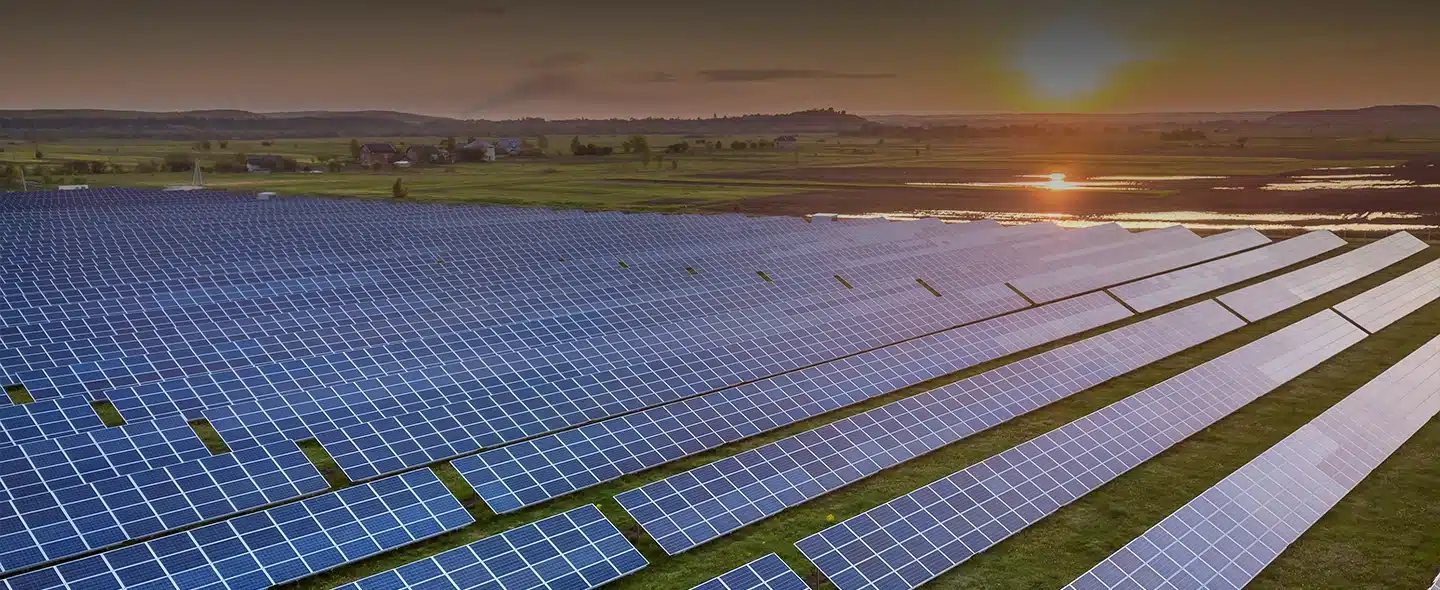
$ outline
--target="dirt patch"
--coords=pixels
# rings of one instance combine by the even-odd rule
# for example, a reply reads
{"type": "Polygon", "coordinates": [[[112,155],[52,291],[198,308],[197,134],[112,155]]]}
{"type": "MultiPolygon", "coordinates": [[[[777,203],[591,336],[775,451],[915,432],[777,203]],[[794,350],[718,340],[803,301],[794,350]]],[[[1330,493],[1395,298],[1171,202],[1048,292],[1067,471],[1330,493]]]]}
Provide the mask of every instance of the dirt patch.
{"type": "Polygon", "coordinates": [[[1356,214],[1370,212],[1401,212],[1440,215],[1440,191],[1432,189],[1398,189],[1294,192],[1266,191],[1253,188],[1232,191],[1182,190],[1163,195],[1147,195],[1075,191],[930,189],[897,187],[887,188],[811,190],[782,195],[751,198],[719,205],[722,210],[760,214],[803,215],[821,212],[848,214],[934,210],[960,210],[1006,212],[1062,213],[1080,215],[1177,211],[1210,211],[1224,213],[1266,213],[1301,212],[1356,214]]]}

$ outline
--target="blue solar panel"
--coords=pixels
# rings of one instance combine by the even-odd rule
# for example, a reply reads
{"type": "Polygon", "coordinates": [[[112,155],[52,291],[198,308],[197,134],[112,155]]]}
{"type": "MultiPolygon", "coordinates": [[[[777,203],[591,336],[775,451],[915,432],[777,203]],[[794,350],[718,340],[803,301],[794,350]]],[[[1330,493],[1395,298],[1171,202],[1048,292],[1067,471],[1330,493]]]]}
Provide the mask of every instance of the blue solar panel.
{"type": "Polygon", "coordinates": [[[340,587],[344,590],[448,589],[453,590],[580,590],[595,588],[646,567],[649,563],[592,504],[554,516],[340,587]]]}
{"type": "Polygon", "coordinates": [[[210,456],[210,452],[186,421],[177,417],[136,423],[50,439],[37,440],[14,446],[0,446],[0,495],[16,498],[149,470],[210,456]]]}
{"type": "Polygon", "coordinates": [[[772,553],[696,586],[691,590],[809,590],[809,586],[776,554],[772,553]]]}
{"type": "Polygon", "coordinates": [[[1048,515],[1365,338],[1366,333],[1328,309],[1271,334],[1055,430],[799,541],[796,545],[840,590],[917,587],[1048,515]]]}
{"type": "Polygon", "coordinates": [[[294,443],[286,442],[196,460],[0,502],[0,571],[8,572],[107,547],[116,544],[291,499],[326,489],[329,485],[294,443]]]}
{"type": "Polygon", "coordinates": [[[937,388],[620,494],[615,498],[669,554],[676,554],[834,490],[1165,357],[1245,325],[1243,321],[1211,300],[1033,356],[976,376],[937,388]]]}
{"type": "Polygon", "coordinates": [[[719,392],[456,460],[454,464],[494,511],[506,512],[791,423],[1034,346],[1130,316],[1122,306],[1101,293],[1046,306],[1034,308],[719,392]]]}
{"type": "Polygon", "coordinates": [[[7,590],[92,589],[192,590],[202,588],[223,588],[227,590],[258,590],[298,579],[468,525],[474,521],[431,470],[420,470],[277,507],[20,575],[5,581],[7,590]]]}
{"type": "Polygon", "coordinates": [[[57,400],[44,400],[22,405],[0,406],[0,444],[16,444],[44,438],[51,438],[104,428],[104,424],[85,398],[66,398],[57,400]]]}

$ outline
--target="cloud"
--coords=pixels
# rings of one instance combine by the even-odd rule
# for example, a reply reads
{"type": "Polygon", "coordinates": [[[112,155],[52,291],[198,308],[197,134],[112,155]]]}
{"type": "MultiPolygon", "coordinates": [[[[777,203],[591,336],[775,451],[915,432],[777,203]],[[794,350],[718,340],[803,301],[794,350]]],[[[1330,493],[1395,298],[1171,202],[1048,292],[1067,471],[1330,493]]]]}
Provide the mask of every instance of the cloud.
{"type": "Polygon", "coordinates": [[[529,68],[546,70],[570,68],[586,64],[592,58],[587,54],[577,51],[567,51],[546,55],[525,63],[529,68]]]}
{"type": "Polygon", "coordinates": [[[697,73],[701,79],[711,82],[757,82],[787,80],[841,79],[857,80],[870,79],[884,79],[897,78],[895,73],[858,73],[808,69],[719,69],[717,70],[703,70],[697,73]]]}
{"type": "Polygon", "coordinates": [[[577,73],[565,71],[545,71],[524,77],[509,87],[492,95],[473,108],[472,113],[520,103],[575,96],[583,86],[581,77],[577,73]]]}

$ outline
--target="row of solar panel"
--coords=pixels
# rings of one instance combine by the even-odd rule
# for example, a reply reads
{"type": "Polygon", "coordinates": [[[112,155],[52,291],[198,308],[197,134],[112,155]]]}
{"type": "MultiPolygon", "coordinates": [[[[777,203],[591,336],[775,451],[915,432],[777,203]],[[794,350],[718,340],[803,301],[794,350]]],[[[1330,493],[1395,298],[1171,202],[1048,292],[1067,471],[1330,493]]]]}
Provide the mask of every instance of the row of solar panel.
{"type": "MultiPolygon", "coordinates": [[[[1065,426],[803,540],[796,545],[841,589],[918,586],[1063,506],[1364,338],[1367,333],[1328,309],[1065,426]]],[[[1281,301],[1264,306],[1273,313],[1389,265],[1390,250],[1402,239],[1356,251],[1361,254],[1335,264],[1316,265],[1257,285],[1257,292],[1280,293],[1281,301]],[[1330,282],[1316,282],[1318,276],[1331,277],[1330,282]]],[[[1189,562],[1196,570],[1164,570],[1175,587],[1226,587],[1240,579],[1234,572],[1220,578],[1213,560],[1202,559],[1189,562]],[[1185,576],[1209,571],[1198,583],[1185,576]]],[[[1436,271],[1429,265],[1344,303],[1349,308],[1367,308],[1397,292],[1412,292],[1416,278],[1436,271]]],[[[1163,582],[1135,584],[1133,573],[1118,577],[1107,568],[1104,587],[1172,588],[1163,582]]],[[[1440,296],[1440,289],[1430,286],[1427,302],[1440,296]]],[[[1180,543],[1177,552],[1196,548],[1190,543],[1180,543]]],[[[1391,322],[1404,314],[1390,314],[1391,322]]]]}

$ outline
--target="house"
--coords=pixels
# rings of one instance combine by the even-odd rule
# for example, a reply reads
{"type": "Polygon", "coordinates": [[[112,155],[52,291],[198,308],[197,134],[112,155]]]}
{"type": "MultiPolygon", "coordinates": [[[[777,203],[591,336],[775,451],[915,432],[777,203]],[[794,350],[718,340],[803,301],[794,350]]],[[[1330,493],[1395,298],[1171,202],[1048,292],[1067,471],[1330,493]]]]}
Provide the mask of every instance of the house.
{"type": "Polygon", "coordinates": [[[369,167],[375,164],[388,164],[394,162],[399,156],[399,154],[394,146],[388,143],[369,143],[362,145],[361,150],[360,162],[364,166],[369,167]]]}
{"type": "Polygon", "coordinates": [[[451,163],[451,158],[450,153],[446,150],[434,145],[413,145],[408,148],[405,153],[405,157],[413,163],[432,164],[451,163]]]}
{"type": "Polygon", "coordinates": [[[797,151],[799,148],[799,141],[797,137],[798,136],[790,135],[776,137],[774,144],[775,148],[781,151],[797,151]]]}
{"type": "MultiPolygon", "coordinates": [[[[285,158],[281,156],[271,155],[258,155],[256,156],[247,156],[245,161],[246,171],[253,173],[262,172],[266,173],[273,172],[282,172],[287,170],[285,158]]],[[[288,169],[293,170],[293,166],[288,169]]]]}

